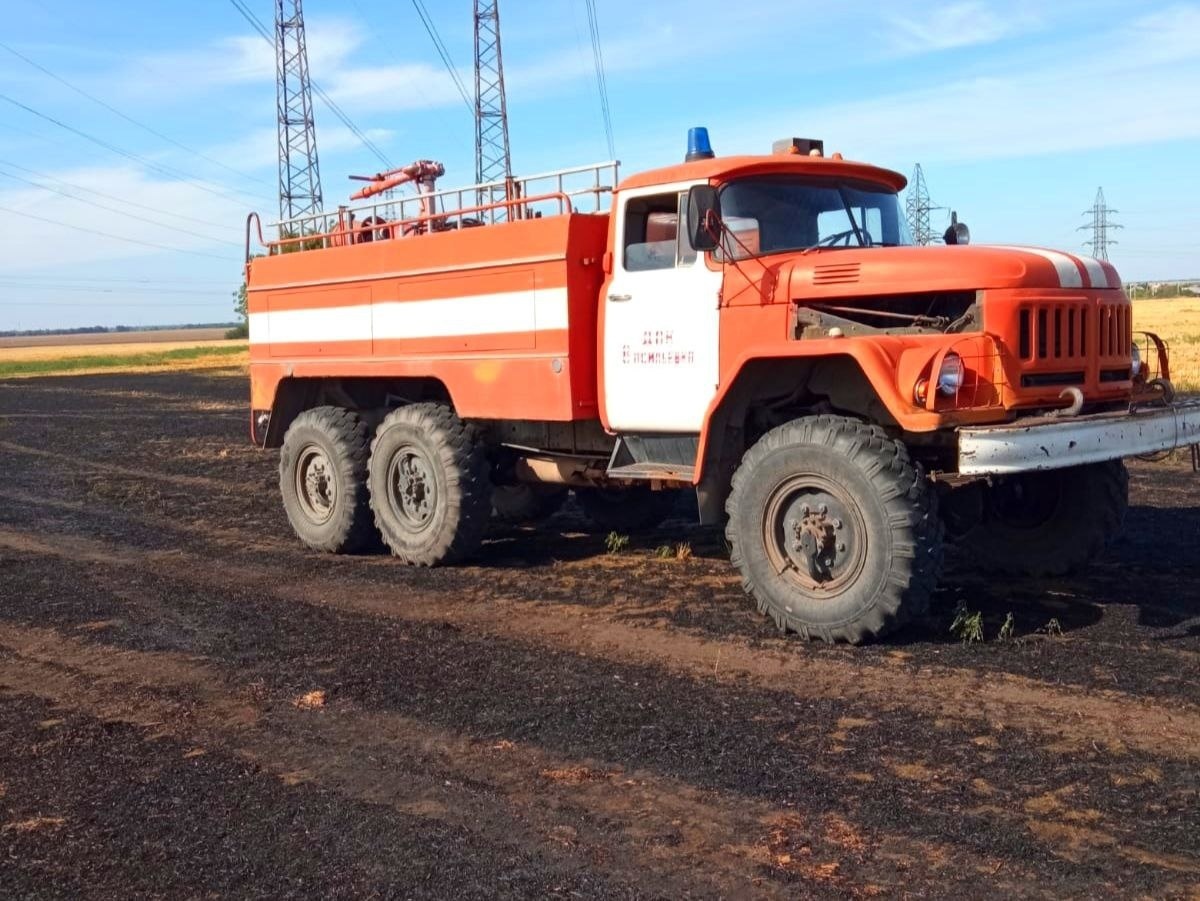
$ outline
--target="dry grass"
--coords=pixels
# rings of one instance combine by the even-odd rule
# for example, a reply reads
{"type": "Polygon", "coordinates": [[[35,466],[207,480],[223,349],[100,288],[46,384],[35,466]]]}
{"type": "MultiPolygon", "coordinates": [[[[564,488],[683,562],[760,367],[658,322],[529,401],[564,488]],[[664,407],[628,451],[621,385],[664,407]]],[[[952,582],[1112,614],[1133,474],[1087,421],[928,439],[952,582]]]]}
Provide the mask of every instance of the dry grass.
{"type": "Polygon", "coordinates": [[[1200,298],[1177,298],[1160,300],[1137,300],[1133,302],[1134,329],[1157,333],[1169,344],[1172,381],[1179,391],[1200,392],[1200,298]]]}
{"type": "Polygon", "coordinates": [[[215,348],[228,346],[230,342],[222,339],[206,340],[166,340],[157,342],[133,341],[118,343],[94,343],[74,342],[21,346],[0,343],[0,363],[55,360],[60,360],[97,355],[110,356],[125,356],[137,354],[166,352],[188,348],[215,348]]]}
{"type": "Polygon", "coordinates": [[[185,343],[189,345],[223,339],[226,327],[211,328],[193,328],[59,335],[0,336],[0,356],[8,349],[15,348],[84,346],[101,346],[163,344],[185,343]]]}
{"type": "Polygon", "coordinates": [[[243,342],[222,341],[146,343],[123,345],[39,347],[35,348],[0,348],[0,378],[17,378],[71,374],[78,375],[106,372],[147,372],[236,367],[246,366],[249,358],[247,345],[243,342]]]}

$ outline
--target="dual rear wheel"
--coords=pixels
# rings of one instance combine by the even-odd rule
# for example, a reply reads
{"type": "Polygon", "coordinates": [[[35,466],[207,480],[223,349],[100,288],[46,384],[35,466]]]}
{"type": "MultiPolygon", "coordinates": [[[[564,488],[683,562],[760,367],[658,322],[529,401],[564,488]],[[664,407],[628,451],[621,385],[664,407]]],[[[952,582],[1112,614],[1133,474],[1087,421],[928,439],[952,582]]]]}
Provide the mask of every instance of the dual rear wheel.
{"type": "Polygon", "coordinates": [[[301,413],[289,428],[283,444],[280,463],[280,485],[286,513],[297,535],[309,546],[322,551],[348,553],[364,550],[380,537],[393,554],[409,564],[426,566],[463,559],[479,546],[491,509],[491,487],[484,449],[473,429],[443,405],[423,402],[399,408],[388,414],[371,437],[367,424],[355,412],[333,407],[320,407],[301,413]]]}

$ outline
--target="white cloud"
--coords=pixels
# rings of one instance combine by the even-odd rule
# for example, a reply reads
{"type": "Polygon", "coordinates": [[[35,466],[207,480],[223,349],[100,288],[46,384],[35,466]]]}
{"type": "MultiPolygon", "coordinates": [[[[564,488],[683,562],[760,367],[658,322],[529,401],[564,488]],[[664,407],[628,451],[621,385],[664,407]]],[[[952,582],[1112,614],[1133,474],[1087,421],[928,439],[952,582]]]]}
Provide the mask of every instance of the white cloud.
{"type": "Polygon", "coordinates": [[[994,8],[982,0],[960,0],[920,12],[891,13],[887,18],[887,36],[894,52],[900,55],[910,55],[992,43],[1029,30],[1039,24],[1039,17],[1026,10],[1019,9],[1011,5],[1003,9],[994,8]]]}
{"type": "MultiPolygon", "coordinates": [[[[806,109],[793,115],[829,144],[855,158],[879,160],[906,165],[914,161],[960,161],[1069,152],[1200,137],[1200,54],[1200,7],[1178,6],[1144,17],[1111,32],[1060,46],[1053,55],[1040,60],[1018,55],[970,78],[905,92],[880,95],[868,100],[806,109]]],[[[752,124],[741,132],[748,147],[763,146],[769,137],[752,124]]]]}
{"type": "MultiPolygon", "coordinates": [[[[201,47],[149,54],[136,58],[113,75],[111,89],[131,97],[149,101],[177,101],[182,97],[203,94],[215,88],[257,83],[271,90],[275,79],[274,47],[255,33],[251,33],[222,38],[201,47]]],[[[359,27],[347,21],[316,18],[306,22],[309,69],[313,78],[321,83],[324,73],[336,73],[362,45],[364,37],[359,27]]]]}
{"type": "MultiPolygon", "coordinates": [[[[349,108],[391,111],[421,109],[462,103],[462,98],[446,70],[426,63],[416,62],[381,66],[341,67],[322,81],[326,91],[339,104],[349,108]]],[[[473,76],[466,73],[459,73],[466,85],[471,85],[473,76]]]]}

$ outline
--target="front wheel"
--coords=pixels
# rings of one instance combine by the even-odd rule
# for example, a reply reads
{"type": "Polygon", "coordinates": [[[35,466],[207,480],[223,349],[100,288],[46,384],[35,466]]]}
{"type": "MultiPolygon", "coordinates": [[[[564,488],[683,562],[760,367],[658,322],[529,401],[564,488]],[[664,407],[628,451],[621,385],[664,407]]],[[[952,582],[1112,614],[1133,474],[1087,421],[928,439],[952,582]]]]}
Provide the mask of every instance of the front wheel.
{"type": "Polygon", "coordinates": [[[825,415],[795,420],[766,433],[746,454],[734,477],[726,509],[729,516],[726,534],[745,591],[754,598],[760,611],[771,616],[781,630],[798,632],[802,637],[855,643],[886,634],[914,616],[925,614],[940,571],[942,552],[942,528],[928,481],[902,444],[888,437],[880,428],[848,418],[825,415]]]}
{"type": "Polygon", "coordinates": [[[1028,576],[1059,576],[1079,569],[1098,558],[1120,532],[1128,505],[1128,472],[1120,460],[1061,469],[1002,477],[983,489],[981,522],[957,541],[974,565],[993,573],[1028,576]]]}

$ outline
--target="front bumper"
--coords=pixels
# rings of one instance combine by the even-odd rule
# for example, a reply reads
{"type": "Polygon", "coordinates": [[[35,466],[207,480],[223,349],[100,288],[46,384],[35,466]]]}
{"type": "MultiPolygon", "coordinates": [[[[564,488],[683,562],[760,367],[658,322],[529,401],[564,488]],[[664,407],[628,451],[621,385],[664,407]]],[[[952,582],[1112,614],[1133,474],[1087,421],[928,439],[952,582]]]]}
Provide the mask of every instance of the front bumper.
{"type": "Polygon", "coordinates": [[[1200,399],[1189,399],[1166,406],[1141,409],[1132,412],[1108,413],[1057,419],[1046,418],[993,426],[964,427],[958,430],[958,474],[981,476],[1058,469],[1200,444],[1200,399]]]}

